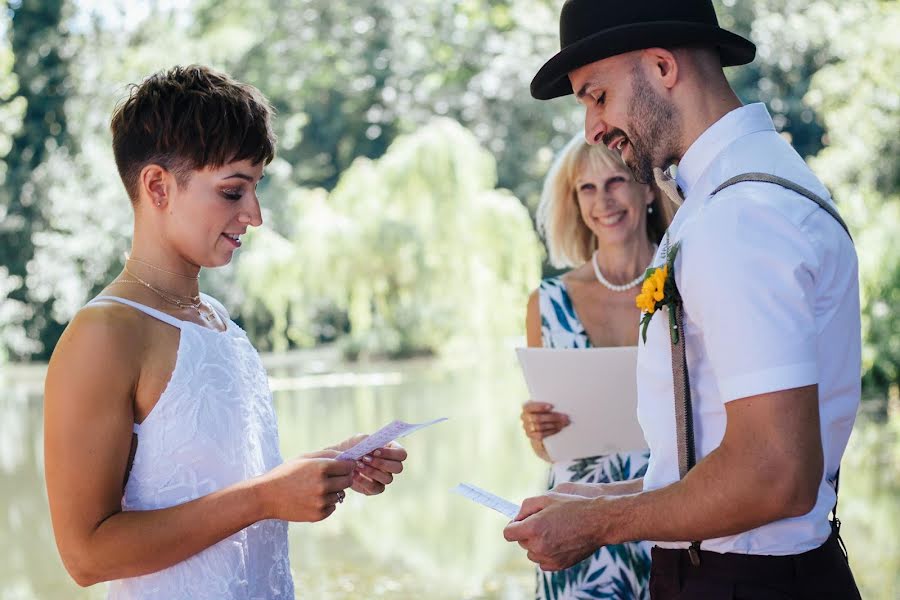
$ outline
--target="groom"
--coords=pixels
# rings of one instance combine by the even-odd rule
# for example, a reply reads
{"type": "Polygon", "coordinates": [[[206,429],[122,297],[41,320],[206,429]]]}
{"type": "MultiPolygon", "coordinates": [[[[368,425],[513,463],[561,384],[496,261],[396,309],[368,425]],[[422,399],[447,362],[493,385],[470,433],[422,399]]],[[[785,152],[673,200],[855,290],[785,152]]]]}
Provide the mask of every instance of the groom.
{"type": "Polygon", "coordinates": [[[655,264],[663,265],[665,248],[680,244],[673,275],[684,304],[681,325],[690,383],[686,391],[673,383],[673,346],[667,308],[652,316],[638,359],[638,415],[652,453],[644,481],[600,485],[570,484],[525,502],[517,519],[504,530],[505,539],[518,542],[544,570],[558,570],[572,565],[600,546],[634,540],[652,540],[651,597],[714,600],[721,598],[860,598],[829,513],[836,505],[838,467],[854,422],[860,396],[860,322],[857,259],[852,243],[823,186],[800,157],[776,132],[764,104],[742,105],[724,76],[723,67],[751,63],[756,51],[752,43],[719,27],[711,0],[567,0],[561,14],[561,50],[542,67],[531,84],[532,96],[543,100],[574,93],[585,109],[586,141],[619,150],[639,181],[652,182],[655,170],[677,164],[676,184],[684,198],[655,264]],[[693,437],[696,465],[681,478],[675,399],[678,388],[692,396],[693,437]],[[719,188],[731,178],[749,173],[749,180],[719,188]]]}

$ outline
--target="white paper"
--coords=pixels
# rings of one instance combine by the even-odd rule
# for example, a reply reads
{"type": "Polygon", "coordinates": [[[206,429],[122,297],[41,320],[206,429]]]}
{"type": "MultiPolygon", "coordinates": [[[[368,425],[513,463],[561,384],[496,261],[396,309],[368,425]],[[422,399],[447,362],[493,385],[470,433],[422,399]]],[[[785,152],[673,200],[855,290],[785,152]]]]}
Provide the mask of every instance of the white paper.
{"type": "Polygon", "coordinates": [[[481,504],[498,512],[504,515],[510,519],[514,519],[518,514],[520,510],[520,506],[515,504],[475,486],[465,483],[461,483],[451,490],[451,491],[477,503],[481,504]]]}
{"type": "Polygon", "coordinates": [[[370,453],[384,446],[394,440],[431,425],[447,420],[446,417],[418,424],[412,424],[395,420],[378,430],[356,445],[344,451],[335,458],[338,460],[357,460],[370,453]]]}
{"type": "Polygon", "coordinates": [[[552,404],[554,411],[568,414],[571,424],[556,434],[544,439],[544,445],[552,460],[559,461],[645,449],[647,445],[637,417],[636,347],[612,347],[608,348],[573,349],[519,348],[517,353],[532,400],[552,404]]]}

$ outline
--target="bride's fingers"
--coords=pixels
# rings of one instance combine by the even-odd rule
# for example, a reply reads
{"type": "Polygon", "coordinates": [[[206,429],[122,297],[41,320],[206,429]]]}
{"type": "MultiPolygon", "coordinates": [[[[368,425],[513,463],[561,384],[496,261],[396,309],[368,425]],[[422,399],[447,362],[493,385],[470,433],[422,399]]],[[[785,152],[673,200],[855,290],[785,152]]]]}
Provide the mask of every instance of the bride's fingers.
{"type": "Polygon", "coordinates": [[[371,455],[376,458],[381,458],[387,460],[400,462],[405,461],[408,455],[406,449],[395,442],[392,442],[388,445],[376,450],[371,455]]]}
{"type": "Polygon", "coordinates": [[[390,473],[371,466],[362,462],[357,462],[357,473],[364,475],[367,478],[384,485],[387,485],[391,483],[393,479],[393,475],[390,473]]]}
{"type": "Polygon", "coordinates": [[[382,493],[385,489],[384,485],[370,479],[359,472],[354,474],[352,488],[359,493],[367,495],[376,495],[382,493]]]}
{"type": "Polygon", "coordinates": [[[367,455],[361,459],[366,465],[385,472],[393,474],[398,474],[402,472],[403,468],[402,462],[395,460],[390,460],[383,458],[379,458],[367,455]]]}

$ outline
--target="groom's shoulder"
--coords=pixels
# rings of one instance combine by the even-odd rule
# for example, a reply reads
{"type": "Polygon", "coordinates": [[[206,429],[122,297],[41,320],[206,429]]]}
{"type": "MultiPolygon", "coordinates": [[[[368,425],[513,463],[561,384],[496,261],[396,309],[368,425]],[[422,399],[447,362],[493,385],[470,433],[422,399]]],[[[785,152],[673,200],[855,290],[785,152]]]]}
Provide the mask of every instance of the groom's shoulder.
{"type": "MultiPolygon", "coordinates": [[[[834,204],[830,192],[819,178],[789,144],[777,134],[770,132],[745,140],[746,144],[729,150],[711,167],[707,193],[700,216],[706,227],[716,227],[720,221],[726,227],[729,223],[751,227],[760,222],[767,227],[781,221],[801,230],[808,229],[811,216],[824,212],[815,201],[788,187],[767,181],[743,181],[718,189],[736,175],[761,174],[780,178],[819,197],[827,203],[834,204]]],[[[824,224],[830,230],[829,224],[812,219],[814,227],[824,224]]]]}

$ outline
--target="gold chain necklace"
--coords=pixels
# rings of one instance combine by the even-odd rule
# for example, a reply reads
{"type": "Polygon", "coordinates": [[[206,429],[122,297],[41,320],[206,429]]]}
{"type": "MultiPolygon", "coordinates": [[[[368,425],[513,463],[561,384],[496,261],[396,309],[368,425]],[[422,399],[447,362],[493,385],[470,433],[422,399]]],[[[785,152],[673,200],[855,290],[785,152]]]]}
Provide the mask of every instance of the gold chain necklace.
{"type": "Polygon", "coordinates": [[[186,279],[193,280],[199,280],[199,276],[191,276],[167,270],[142,260],[127,256],[126,261],[127,263],[129,261],[144,265],[158,271],[169,274],[186,279]]]}
{"type": "Polygon", "coordinates": [[[215,312],[210,310],[205,314],[201,311],[201,307],[206,308],[199,295],[193,296],[182,296],[156,287],[139,277],[129,270],[126,265],[123,271],[133,278],[133,280],[125,279],[120,279],[115,283],[132,284],[142,285],[156,294],[165,301],[176,306],[181,309],[189,308],[195,310],[201,318],[210,323],[215,320],[215,312]]]}

